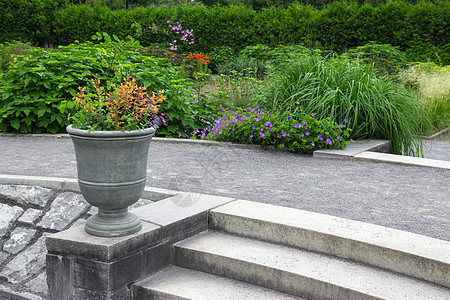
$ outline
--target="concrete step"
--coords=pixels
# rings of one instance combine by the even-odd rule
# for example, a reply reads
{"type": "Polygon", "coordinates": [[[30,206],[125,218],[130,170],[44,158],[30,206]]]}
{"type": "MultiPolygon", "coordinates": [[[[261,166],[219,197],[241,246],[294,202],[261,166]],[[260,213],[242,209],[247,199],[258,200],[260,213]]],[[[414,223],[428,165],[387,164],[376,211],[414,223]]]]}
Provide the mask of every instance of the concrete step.
{"type": "Polygon", "coordinates": [[[450,299],[450,289],[406,276],[354,262],[314,252],[214,231],[207,231],[173,245],[174,264],[181,267],[210,273],[242,281],[312,300],[318,299],[322,300],[331,299],[335,300],[344,299],[348,300],[383,299],[406,299],[410,300],[439,299],[446,300],[450,299]]]}
{"type": "Polygon", "coordinates": [[[215,230],[292,247],[308,250],[351,260],[413,277],[450,288],[450,242],[376,225],[300,210],[254,202],[238,200],[209,211],[209,228],[215,230]]]}
{"type": "Polygon", "coordinates": [[[210,299],[219,300],[241,299],[270,300],[276,299],[283,300],[305,300],[302,298],[243,282],[207,273],[173,266],[169,266],[161,271],[145,279],[138,282],[132,286],[133,300],[163,299],[167,300],[171,299],[176,300],[181,299],[212,300],[210,299]]]}

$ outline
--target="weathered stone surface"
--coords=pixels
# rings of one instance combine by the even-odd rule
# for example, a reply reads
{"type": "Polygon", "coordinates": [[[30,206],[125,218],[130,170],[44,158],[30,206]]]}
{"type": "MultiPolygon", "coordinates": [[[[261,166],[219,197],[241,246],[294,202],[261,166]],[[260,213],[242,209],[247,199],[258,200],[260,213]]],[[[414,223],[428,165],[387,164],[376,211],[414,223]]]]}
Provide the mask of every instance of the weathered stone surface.
{"type": "Polygon", "coordinates": [[[137,250],[152,246],[156,244],[160,241],[160,227],[143,221],[143,229],[137,233],[127,236],[111,238],[103,238],[90,235],[86,233],[83,226],[73,227],[65,231],[53,234],[48,237],[46,241],[47,249],[50,254],[62,255],[70,257],[77,257],[108,262],[119,259],[137,250]]]}
{"type": "Polygon", "coordinates": [[[29,228],[19,227],[17,227],[11,234],[10,238],[5,244],[3,248],[3,250],[7,252],[12,254],[16,254],[23,250],[30,243],[32,239],[36,236],[37,230],[29,228]]]}
{"type": "Polygon", "coordinates": [[[0,185],[0,198],[12,200],[22,205],[28,205],[32,204],[41,207],[45,207],[50,200],[54,194],[53,190],[37,186],[15,185],[0,185]]]}
{"type": "Polygon", "coordinates": [[[77,219],[89,205],[84,199],[81,194],[74,193],[70,192],[62,193],[53,201],[50,209],[38,224],[38,226],[48,229],[62,230],[68,226],[69,224],[77,219]]]}
{"type": "Polygon", "coordinates": [[[9,256],[9,254],[2,251],[0,251],[0,266],[9,256]]]}
{"type": "Polygon", "coordinates": [[[42,297],[32,294],[28,292],[19,292],[8,287],[0,285],[0,299],[3,300],[44,300],[42,297]]]}
{"type": "Polygon", "coordinates": [[[73,270],[73,281],[76,286],[90,290],[109,292],[123,288],[142,277],[142,253],[136,253],[113,262],[107,263],[78,258],[74,259],[73,270]]]}
{"type": "Polygon", "coordinates": [[[73,294],[72,265],[72,260],[66,257],[55,255],[47,254],[46,259],[46,276],[47,280],[48,290],[49,299],[71,299],[73,294]]]}
{"type": "Polygon", "coordinates": [[[4,236],[11,227],[13,224],[13,222],[17,220],[23,212],[24,210],[21,208],[16,206],[12,206],[0,203],[0,239],[4,236]]]}
{"type": "Polygon", "coordinates": [[[45,244],[45,240],[48,235],[44,233],[44,235],[38,239],[36,243],[30,246],[24,251],[20,253],[6,265],[0,273],[0,277],[4,277],[11,283],[16,284],[21,282],[27,279],[32,277],[40,271],[45,267],[45,251],[46,253],[45,244]]]}
{"type": "Polygon", "coordinates": [[[42,216],[43,212],[43,211],[37,209],[29,208],[23,214],[18,220],[18,222],[24,223],[30,225],[34,225],[34,224],[39,217],[42,216]]]}
{"type": "Polygon", "coordinates": [[[48,291],[48,288],[46,280],[46,275],[45,271],[42,271],[37,277],[29,281],[25,286],[29,291],[36,294],[47,295],[48,291]]]}
{"type": "Polygon", "coordinates": [[[79,227],[84,226],[86,222],[86,220],[84,219],[78,219],[77,221],[70,226],[70,228],[79,227]]]}

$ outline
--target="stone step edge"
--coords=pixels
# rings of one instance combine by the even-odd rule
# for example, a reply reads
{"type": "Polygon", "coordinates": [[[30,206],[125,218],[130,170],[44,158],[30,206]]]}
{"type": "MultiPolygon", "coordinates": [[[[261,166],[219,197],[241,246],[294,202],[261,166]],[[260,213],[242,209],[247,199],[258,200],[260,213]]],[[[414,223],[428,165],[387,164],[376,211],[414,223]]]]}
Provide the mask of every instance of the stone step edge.
{"type": "MultiPolygon", "coordinates": [[[[38,176],[13,175],[7,174],[0,174],[0,184],[9,185],[33,185],[53,189],[64,191],[80,192],[80,190],[77,179],[73,178],[52,177],[38,176]]],[[[171,190],[160,188],[146,186],[143,193],[142,198],[148,199],[153,201],[157,201],[165,199],[183,193],[180,191],[171,190]]]]}
{"type": "Polygon", "coordinates": [[[239,296],[245,295],[249,299],[257,299],[263,296],[266,300],[270,295],[271,299],[297,300],[301,300],[301,298],[290,295],[277,291],[242,281],[196,270],[184,268],[173,265],[170,265],[165,268],[131,285],[132,295],[132,300],[151,299],[159,297],[158,299],[186,299],[186,297],[193,299],[210,297],[213,299],[232,299],[230,293],[234,295],[239,294],[239,296]]]}
{"type": "Polygon", "coordinates": [[[242,236],[322,253],[352,260],[410,276],[450,288],[450,242],[382,226],[296,209],[242,200],[237,200],[210,211],[208,228],[242,236]]]}
{"type": "Polygon", "coordinates": [[[298,249],[263,241],[257,241],[247,238],[209,230],[173,245],[174,264],[180,267],[193,269],[258,285],[293,295],[313,299],[398,299],[403,296],[416,296],[408,299],[423,299],[424,294],[428,294],[431,299],[446,299],[443,295],[450,295],[450,291],[443,286],[435,285],[396,273],[371,267],[357,262],[345,260],[331,256],[298,249]],[[415,289],[409,292],[408,287],[415,289]],[[422,296],[416,295],[419,290],[422,296]]]}

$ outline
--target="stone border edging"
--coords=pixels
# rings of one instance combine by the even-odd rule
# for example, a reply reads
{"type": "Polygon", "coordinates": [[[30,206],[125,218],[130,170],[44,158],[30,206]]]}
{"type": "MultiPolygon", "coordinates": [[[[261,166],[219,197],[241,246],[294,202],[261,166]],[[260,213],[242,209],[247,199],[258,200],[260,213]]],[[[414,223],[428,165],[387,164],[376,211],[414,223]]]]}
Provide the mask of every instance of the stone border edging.
{"type": "Polygon", "coordinates": [[[430,136],[421,136],[422,139],[431,140],[438,138],[441,136],[450,132],[450,127],[448,127],[430,136]]]}
{"type": "MultiPolygon", "coordinates": [[[[34,176],[14,175],[4,174],[0,174],[0,184],[21,185],[33,185],[64,191],[80,192],[80,191],[77,179],[69,178],[54,177],[34,176]]],[[[143,193],[142,198],[147,199],[154,201],[158,201],[183,193],[178,191],[152,187],[146,186],[143,193]]]]}

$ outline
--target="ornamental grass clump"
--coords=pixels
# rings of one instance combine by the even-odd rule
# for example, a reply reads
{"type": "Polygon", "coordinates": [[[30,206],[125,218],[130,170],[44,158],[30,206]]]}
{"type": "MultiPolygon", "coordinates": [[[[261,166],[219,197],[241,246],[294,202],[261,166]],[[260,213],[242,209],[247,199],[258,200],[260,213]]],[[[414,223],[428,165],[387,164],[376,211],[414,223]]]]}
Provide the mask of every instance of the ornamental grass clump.
{"type": "Polygon", "coordinates": [[[350,130],[345,127],[346,119],[344,124],[336,124],[329,119],[321,120],[317,120],[313,114],[308,115],[304,113],[297,114],[296,116],[280,117],[279,115],[270,113],[264,108],[257,107],[241,108],[223,109],[219,119],[211,126],[200,131],[194,132],[194,138],[203,139],[211,139],[219,141],[226,141],[243,144],[257,144],[263,146],[274,146],[277,148],[283,148],[299,154],[310,153],[318,149],[343,149],[347,145],[349,140],[350,130]]]}
{"type": "Polygon", "coordinates": [[[338,123],[342,123],[346,119],[350,120],[347,126],[352,129],[350,139],[385,139],[391,141],[391,149],[394,154],[418,155],[422,154],[422,143],[419,135],[421,128],[429,128],[431,124],[418,98],[410,93],[400,85],[387,78],[377,76],[373,68],[357,60],[337,59],[328,60],[314,56],[312,57],[302,57],[289,63],[285,69],[276,71],[271,77],[270,84],[262,88],[256,99],[256,104],[266,107],[270,111],[285,118],[290,115],[297,117],[303,110],[308,114],[315,113],[317,118],[321,120],[328,118],[338,123]]]}
{"type": "MultiPolygon", "coordinates": [[[[450,126],[450,66],[439,66],[433,63],[419,63],[411,66],[408,70],[404,70],[401,74],[401,78],[404,84],[414,93],[418,95],[425,108],[428,112],[433,128],[433,132],[432,133],[446,128],[450,126]]],[[[422,134],[430,134],[430,132],[426,132],[422,130],[422,134]]]]}
{"type": "Polygon", "coordinates": [[[68,102],[64,105],[72,111],[70,118],[73,127],[91,131],[126,131],[146,129],[151,127],[158,129],[160,125],[168,126],[165,120],[166,114],[159,112],[159,106],[166,98],[163,91],[148,93],[144,86],[138,86],[135,79],[126,78],[122,84],[114,85],[106,88],[101,85],[100,79],[92,79],[94,91],[92,92],[81,86],[73,102],[68,102]]]}

